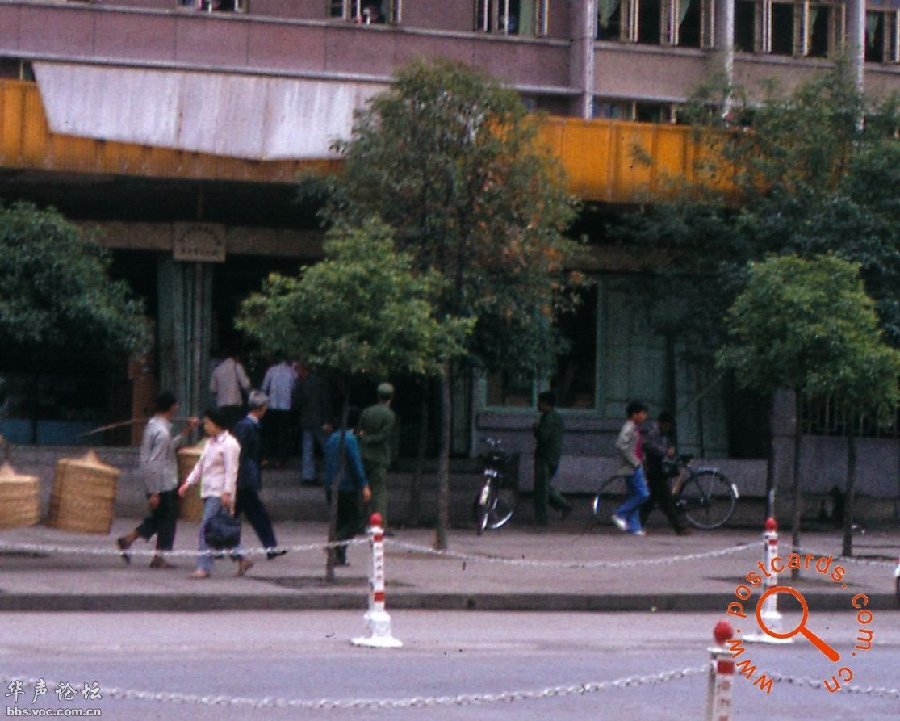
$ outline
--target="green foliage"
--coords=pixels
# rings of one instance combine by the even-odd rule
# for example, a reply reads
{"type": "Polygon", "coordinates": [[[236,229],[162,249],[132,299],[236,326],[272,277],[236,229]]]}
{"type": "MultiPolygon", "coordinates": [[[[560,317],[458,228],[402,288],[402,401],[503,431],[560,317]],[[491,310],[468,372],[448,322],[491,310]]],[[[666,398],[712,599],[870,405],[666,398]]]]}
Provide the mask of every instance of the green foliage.
{"type": "Polygon", "coordinates": [[[467,321],[435,315],[430,300],[440,287],[440,279],[432,273],[413,275],[411,255],[395,250],[392,233],[384,224],[371,220],[356,228],[337,226],[328,232],[324,247],[325,259],[313,266],[302,268],[297,278],[271,274],[260,293],[252,294],[242,305],[236,326],[258,341],[266,353],[296,357],[332,376],[343,378],[361,375],[380,377],[397,373],[435,375],[444,360],[459,355],[472,323],[467,321]]]}
{"type": "Polygon", "coordinates": [[[123,282],[111,282],[108,275],[109,257],[102,247],[82,236],[81,231],[54,210],[39,210],[30,203],[16,203],[9,207],[0,206],[0,344],[9,352],[100,350],[109,355],[139,351],[147,340],[147,331],[142,316],[142,304],[131,296],[128,286],[123,282]]]}
{"type": "Polygon", "coordinates": [[[900,348],[900,303],[896,290],[900,285],[900,203],[896,191],[900,177],[900,142],[892,133],[898,126],[897,104],[890,99],[876,108],[858,93],[846,68],[839,63],[832,71],[784,96],[770,87],[763,101],[751,102],[741,90],[710,85],[699,92],[692,117],[698,124],[698,135],[708,146],[702,157],[707,166],[703,181],[727,175],[735,179],[739,192],[737,202],[708,185],[686,188],[674,202],[649,206],[612,229],[613,236],[639,248],[642,255],[656,261],[647,269],[656,275],[653,290],[666,309],[659,319],[661,331],[674,328],[696,354],[709,356],[725,339],[720,308],[729,306],[744,283],[747,264],[772,254],[787,253],[809,258],[828,252],[860,265],[867,292],[874,299],[887,342],[900,348]],[[734,101],[729,115],[713,112],[727,95],[734,101]]]}
{"type": "Polygon", "coordinates": [[[833,398],[849,410],[868,409],[884,415],[896,408],[900,373],[900,352],[884,344],[872,300],[866,295],[859,273],[859,266],[832,255],[823,255],[810,259],[789,256],[771,257],[761,262],[751,264],[747,283],[729,310],[727,318],[731,342],[718,353],[719,365],[734,369],[738,384],[768,394],[788,386],[807,398],[833,398]]]}
{"type": "Polygon", "coordinates": [[[575,202],[565,193],[561,167],[549,154],[536,145],[536,121],[529,117],[514,91],[505,89],[479,72],[450,61],[415,62],[400,71],[390,89],[375,97],[368,108],[357,115],[352,141],[338,145],[346,164],[328,217],[353,225],[375,215],[393,228],[399,247],[413,255],[416,272],[438,272],[446,281],[434,299],[441,314],[471,319],[477,326],[468,343],[468,356],[490,367],[514,367],[532,372],[539,364],[550,364],[554,350],[550,318],[571,299],[566,292],[570,279],[565,270],[577,246],[562,235],[574,216],[575,202]],[[529,328],[529,335],[507,332],[529,328]]]}

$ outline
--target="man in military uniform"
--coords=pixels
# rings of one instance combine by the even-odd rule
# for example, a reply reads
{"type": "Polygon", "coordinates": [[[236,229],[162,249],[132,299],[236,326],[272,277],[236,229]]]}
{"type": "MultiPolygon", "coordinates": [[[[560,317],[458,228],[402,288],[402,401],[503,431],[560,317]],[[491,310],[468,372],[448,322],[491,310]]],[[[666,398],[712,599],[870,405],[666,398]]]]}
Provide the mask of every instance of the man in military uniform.
{"type": "Polygon", "coordinates": [[[390,408],[394,393],[394,387],[389,383],[381,383],[377,389],[378,402],[366,408],[360,415],[358,437],[365,474],[371,490],[371,510],[382,515],[383,528],[387,528],[387,515],[388,499],[386,479],[388,468],[391,462],[391,451],[396,419],[395,413],[390,408]]]}
{"type": "Polygon", "coordinates": [[[552,485],[552,481],[558,469],[561,454],[564,428],[562,418],[556,409],[556,397],[552,391],[541,392],[538,398],[538,409],[541,414],[539,421],[534,424],[533,430],[536,441],[534,456],[534,512],[536,525],[543,526],[548,525],[548,505],[560,511],[564,518],[571,510],[571,505],[552,485]]]}

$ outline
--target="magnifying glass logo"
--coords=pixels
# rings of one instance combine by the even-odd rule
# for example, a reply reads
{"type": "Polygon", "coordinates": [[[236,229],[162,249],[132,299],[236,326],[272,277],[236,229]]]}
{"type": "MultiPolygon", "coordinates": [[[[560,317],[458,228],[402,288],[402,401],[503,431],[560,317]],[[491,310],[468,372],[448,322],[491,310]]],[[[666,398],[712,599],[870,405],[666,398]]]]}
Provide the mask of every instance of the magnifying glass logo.
{"type": "Polygon", "coordinates": [[[800,633],[806,638],[822,653],[833,662],[839,661],[840,657],[839,653],[819,637],[809,630],[806,626],[809,614],[808,604],[803,594],[790,586],[775,586],[763,592],[756,606],[756,618],[760,628],[768,635],[777,639],[788,639],[800,633]],[[800,604],[802,611],[800,622],[792,629],[787,632],[780,632],[772,631],[764,622],[761,616],[764,600],[772,594],[786,593],[794,597],[800,604]]]}

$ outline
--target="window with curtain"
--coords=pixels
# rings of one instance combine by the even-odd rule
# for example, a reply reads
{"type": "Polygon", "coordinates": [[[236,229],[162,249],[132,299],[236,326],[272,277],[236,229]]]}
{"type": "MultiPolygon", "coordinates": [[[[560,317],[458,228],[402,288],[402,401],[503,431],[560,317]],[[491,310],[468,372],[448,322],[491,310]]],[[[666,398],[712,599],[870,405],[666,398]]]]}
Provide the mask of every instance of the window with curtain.
{"type": "Polygon", "coordinates": [[[597,38],[603,40],[622,40],[626,29],[626,24],[623,20],[625,10],[623,0],[598,0],[597,11],[598,15],[597,24],[597,38]]]}

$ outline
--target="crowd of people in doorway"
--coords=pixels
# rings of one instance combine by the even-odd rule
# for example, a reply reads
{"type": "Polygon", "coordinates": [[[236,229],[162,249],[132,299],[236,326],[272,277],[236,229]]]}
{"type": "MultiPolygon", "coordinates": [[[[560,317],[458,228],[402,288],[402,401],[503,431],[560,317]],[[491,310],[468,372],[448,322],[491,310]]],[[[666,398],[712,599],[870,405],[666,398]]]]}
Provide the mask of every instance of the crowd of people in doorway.
{"type": "MultiPolygon", "coordinates": [[[[202,419],[188,418],[178,435],[172,431],[179,404],[171,391],[158,395],[156,412],[145,427],[140,454],[140,472],[147,496],[148,516],[134,529],[114,542],[125,563],[130,563],[129,549],[140,537],[148,541],[156,535],[156,551],[149,566],[157,570],[175,567],[165,556],[173,550],[178,512],[178,497],[197,484],[203,507],[199,530],[197,563],[190,579],[210,578],[216,557],[223,555],[210,546],[209,533],[218,516],[245,517],[271,560],[288,553],[279,544],[268,512],[260,496],[264,466],[284,467],[295,439],[300,439],[300,481],[306,484],[323,484],[330,504],[330,488],[337,486],[337,540],[346,542],[363,529],[364,511],[379,512],[387,524],[387,476],[396,421],[391,405],[395,388],[386,382],[377,387],[378,401],[360,414],[351,407],[344,433],[335,433],[330,388],[323,379],[302,367],[281,360],[267,369],[260,388],[254,389],[238,357],[230,355],[215,367],[209,385],[217,404],[204,412],[202,419]],[[196,465],[179,485],[177,452],[200,424],[207,439],[196,465]],[[323,457],[321,478],[317,475],[316,446],[323,457]]],[[[227,553],[236,566],[235,575],[243,576],[255,565],[236,544],[227,553]]],[[[340,544],[333,552],[336,565],[346,565],[346,547],[340,544]]]]}

